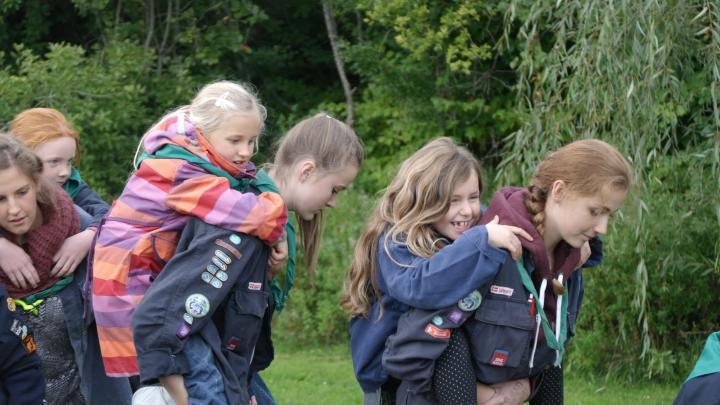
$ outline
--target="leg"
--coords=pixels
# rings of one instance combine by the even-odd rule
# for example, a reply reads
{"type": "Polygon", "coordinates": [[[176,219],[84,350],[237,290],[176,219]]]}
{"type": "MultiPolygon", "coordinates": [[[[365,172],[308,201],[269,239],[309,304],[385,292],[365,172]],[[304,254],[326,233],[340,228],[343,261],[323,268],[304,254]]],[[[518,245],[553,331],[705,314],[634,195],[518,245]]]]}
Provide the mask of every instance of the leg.
{"type": "Polygon", "coordinates": [[[227,403],[223,378],[215,362],[212,350],[202,338],[198,335],[192,335],[188,340],[183,350],[188,362],[191,366],[188,374],[184,375],[184,381],[188,394],[188,400],[190,404],[224,405],[227,403]]]}
{"type": "Polygon", "coordinates": [[[447,348],[440,357],[436,363],[433,378],[433,388],[437,401],[441,404],[474,405],[477,403],[477,399],[475,374],[473,369],[469,344],[465,333],[461,328],[453,331],[449,344],[447,348]]]}
{"type": "Polygon", "coordinates": [[[251,375],[250,388],[249,386],[250,395],[256,397],[257,405],[276,405],[276,402],[267,386],[264,382],[259,373],[254,373],[251,375]]]}
{"type": "Polygon", "coordinates": [[[563,405],[564,398],[563,387],[563,369],[558,367],[552,367],[544,370],[541,382],[534,397],[530,401],[530,405],[563,405]]]}

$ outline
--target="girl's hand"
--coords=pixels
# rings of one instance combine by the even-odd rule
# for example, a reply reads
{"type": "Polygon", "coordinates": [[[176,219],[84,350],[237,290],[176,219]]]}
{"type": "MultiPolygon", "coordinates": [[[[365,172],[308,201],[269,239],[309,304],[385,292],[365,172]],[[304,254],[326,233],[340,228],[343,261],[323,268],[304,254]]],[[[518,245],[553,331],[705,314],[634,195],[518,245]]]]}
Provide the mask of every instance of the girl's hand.
{"type": "Polygon", "coordinates": [[[5,274],[10,280],[15,287],[25,290],[36,288],[40,280],[37,272],[33,265],[32,260],[22,248],[4,238],[0,238],[0,267],[5,274]]]}
{"type": "Polygon", "coordinates": [[[591,254],[591,249],[588,241],[586,241],[582,246],[580,251],[581,255],[579,263],[577,267],[578,268],[582,267],[583,264],[590,258],[591,254]]]}
{"type": "Polygon", "coordinates": [[[158,377],[160,382],[170,395],[175,401],[177,405],[188,405],[188,394],[185,386],[184,385],[184,380],[183,376],[178,374],[179,375],[173,375],[162,377],[158,377]]]}
{"type": "Polygon", "coordinates": [[[478,396],[477,404],[488,405],[520,405],[528,399],[530,395],[530,388],[529,379],[525,378],[526,379],[514,380],[492,385],[491,387],[483,386],[482,384],[478,384],[478,392],[481,386],[482,387],[494,389],[494,395],[482,402],[480,396],[478,396]]]}
{"type": "Polygon", "coordinates": [[[62,278],[72,273],[88,253],[95,233],[94,231],[88,229],[66,239],[61,247],[52,260],[56,263],[51,272],[51,276],[62,278]]]}
{"type": "Polygon", "coordinates": [[[268,261],[268,266],[267,279],[270,280],[284,267],[285,260],[288,256],[288,244],[287,240],[285,240],[272,247],[268,261]]]}
{"type": "Polygon", "coordinates": [[[256,398],[254,395],[250,398],[249,405],[258,405],[257,402],[256,398]]]}
{"type": "Polygon", "coordinates": [[[514,260],[518,260],[522,255],[522,246],[520,240],[516,235],[519,235],[530,241],[534,240],[526,231],[518,227],[499,224],[499,217],[496,215],[493,220],[485,225],[488,233],[488,242],[494,247],[508,250],[514,260]]]}

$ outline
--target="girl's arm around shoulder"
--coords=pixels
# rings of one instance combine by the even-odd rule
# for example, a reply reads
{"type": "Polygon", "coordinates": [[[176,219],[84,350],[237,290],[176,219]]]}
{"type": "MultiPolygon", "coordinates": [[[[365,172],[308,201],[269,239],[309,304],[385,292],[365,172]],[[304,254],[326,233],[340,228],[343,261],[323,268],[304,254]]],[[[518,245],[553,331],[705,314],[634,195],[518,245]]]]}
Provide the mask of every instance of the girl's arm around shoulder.
{"type": "Polygon", "coordinates": [[[93,190],[85,183],[82,183],[79,190],[73,199],[74,203],[94,218],[89,225],[94,227],[98,226],[103,217],[106,215],[110,208],[108,204],[93,190]]]}
{"type": "Polygon", "coordinates": [[[256,194],[249,192],[242,193],[231,188],[228,179],[202,172],[200,168],[195,168],[198,173],[191,172],[192,165],[186,164],[180,171],[175,181],[176,185],[169,190],[166,199],[166,205],[181,214],[195,216],[205,222],[230,230],[256,236],[267,244],[272,245],[283,235],[287,218],[286,207],[281,197],[275,193],[267,192],[256,194]],[[197,176],[182,176],[189,173],[197,176]]]}
{"type": "Polygon", "coordinates": [[[454,304],[475,289],[479,288],[493,279],[508,256],[505,251],[489,245],[486,226],[476,226],[466,232],[452,244],[445,247],[428,259],[413,255],[405,244],[395,243],[388,241],[388,252],[386,252],[381,238],[378,248],[378,268],[385,285],[386,293],[395,299],[413,307],[430,310],[443,308],[454,304]]]}

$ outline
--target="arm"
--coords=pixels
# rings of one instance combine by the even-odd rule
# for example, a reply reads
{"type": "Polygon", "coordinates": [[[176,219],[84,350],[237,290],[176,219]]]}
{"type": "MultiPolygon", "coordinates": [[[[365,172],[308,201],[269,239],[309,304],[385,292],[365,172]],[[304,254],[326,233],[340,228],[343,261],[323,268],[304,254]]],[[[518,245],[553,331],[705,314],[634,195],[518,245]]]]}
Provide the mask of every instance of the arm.
{"type": "Polygon", "coordinates": [[[93,227],[97,227],[102,219],[110,209],[109,205],[93,190],[85,183],[83,181],[78,192],[73,199],[74,203],[93,217],[93,218],[89,226],[93,227]]]}
{"type": "Polygon", "coordinates": [[[267,192],[256,195],[250,192],[242,193],[231,188],[227,179],[205,173],[201,169],[189,164],[185,164],[178,170],[179,174],[175,180],[175,185],[167,194],[166,205],[181,214],[194,216],[209,224],[230,230],[255,236],[269,244],[274,244],[284,233],[284,227],[287,220],[286,207],[280,196],[275,193],[267,192]]]}
{"type": "Polygon", "coordinates": [[[187,224],[181,236],[176,253],[152,284],[133,317],[133,335],[138,357],[141,381],[145,382],[169,376],[185,374],[191,368],[182,352],[187,337],[201,331],[211,320],[213,314],[230,293],[245,267],[255,265],[259,257],[264,261],[263,246],[259,240],[242,235],[239,240],[233,232],[221,229],[193,218],[187,224]],[[226,270],[217,269],[216,261],[221,260],[226,266],[226,270]],[[215,272],[215,277],[209,277],[208,268],[215,272]]]}
{"type": "Polygon", "coordinates": [[[31,259],[23,249],[0,235],[0,268],[10,280],[14,286],[19,287],[24,289],[35,288],[39,282],[39,277],[31,259]]]}
{"type": "Polygon", "coordinates": [[[488,244],[488,234],[485,226],[477,226],[467,231],[451,245],[445,247],[428,259],[415,256],[407,249],[406,245],[388,242],[390,257],[385,250],[382,238],[379,243],[378,268],[385,283],[386,290],[389,295],[406,304],[420,309],[437,309],[451,306],[474,290],[492,280],[508,256],[506,252],[488,244]]]}

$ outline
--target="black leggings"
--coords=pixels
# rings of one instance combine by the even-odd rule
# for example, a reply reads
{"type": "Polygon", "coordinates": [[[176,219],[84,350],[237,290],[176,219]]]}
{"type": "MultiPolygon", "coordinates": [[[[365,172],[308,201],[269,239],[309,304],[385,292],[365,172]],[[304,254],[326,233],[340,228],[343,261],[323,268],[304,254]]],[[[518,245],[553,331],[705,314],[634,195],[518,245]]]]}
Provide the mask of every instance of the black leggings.
{"type": "MultiPolygon", "coordinates": [[[[448,346],[436,363],[433,378],[433,389],[437,401],[441,404],[475,405],[477,401],[476,392],[476,382],[471,357],[470,347],[467,336],[462,329],[458,329],[453,332],[448,346]]],[[[563,369],[556,367],[550,367],[543,372],[540,384],[534,396],[530,401],[530,405],[563,405],[563,369]]]]}

